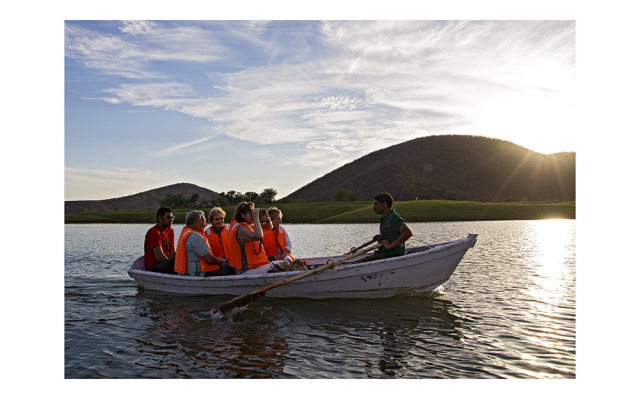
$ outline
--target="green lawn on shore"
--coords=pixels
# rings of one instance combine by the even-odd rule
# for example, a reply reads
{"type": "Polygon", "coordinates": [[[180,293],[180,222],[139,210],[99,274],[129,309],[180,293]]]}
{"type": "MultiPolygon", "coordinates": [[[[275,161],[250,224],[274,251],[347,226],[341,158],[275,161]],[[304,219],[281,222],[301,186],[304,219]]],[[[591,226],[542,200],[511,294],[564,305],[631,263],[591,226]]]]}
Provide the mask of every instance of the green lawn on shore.
{"type": "MultiPolygon", "coordinates": [[[[569,202],[503,202],[497,203],[485,202],[432,200],[418,200],[414,201],[395,202],[393,206],[406,222],[480,221],[485,220],[529,220],[559,218],[566,219],[575,219],[575,201],[569,202]]],[[[307,223],[376,223],[380,219],[372,210],[372,201],[351,202],[301,203],[285,203],[276,205],[283,213],[283,224],[307,223]]],[[[137,223],[154,224],[156,209],[146,210],[117,210],[97,213],[91,212],[65,214],[65,223],[137,223]]],[[[193,209],[174,209],[175,223],[184,224],[186,214],[193,209]]],[[[229,222],[236,206],[223,207],[227,215],[224,222],[229,222]]],[[[196,208],[208,214],[209,208],[196,208]]],[[[267,208],[271,205],[258,204],[259,207],[267,208]]]]}

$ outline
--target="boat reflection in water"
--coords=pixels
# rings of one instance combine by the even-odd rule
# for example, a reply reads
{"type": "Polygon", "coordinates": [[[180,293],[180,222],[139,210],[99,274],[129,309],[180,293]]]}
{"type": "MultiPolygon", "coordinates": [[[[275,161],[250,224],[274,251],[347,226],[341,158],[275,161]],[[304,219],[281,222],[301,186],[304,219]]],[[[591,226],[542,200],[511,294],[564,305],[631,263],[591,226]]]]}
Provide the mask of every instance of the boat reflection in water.
{"type": "Polygon", "coordinates": [[[181,296],[177,303],[174,297],[155,292],[140,291],[136,304],[147,304],[136,309],[139,321],[146,319],[151,322],[142,330],[144,338],[138,338],[139,352],[147,354],[136,364],[142,368],[140,377],[239,378],[294,378],[308,376],[334,378],[337,364],[351,378],[362,377],[403,377],[409,368],[413,374],[432,374],[446,376],[446,363],[456,361],[443,359],[442,354],[452,347],[461,347],[460,318],[449,312],[453,305],[436,292],[397,296],[391,305],[383,299],[355,299],[347,301],[336,299],[315,300],[311,299],[272,299],[264,302],[258,307],[246,307],[217,318],[202,319],[197,316],[212,303],[224,302],[227,298],[223,296],[181,296]],[[308,355],[299,354],[297,349],[306,344],[313,349],[308,355]],[[358,351],[354,352],[353,341],[358,342],[358,351]],[[348,372],[351,367],[353,371],[352,377],[348,372]]]}
{"type": "MultiPolygon", "coordinates": [[[[231,300],[235,295],[186,295],[143,289],[126,272],[140,254],[147,225],[65,225],[65,347],[65,378],[341,378],[531,378],[576,379],[576,279],[575,220],[547,221],[489,221],[445,223],[412,223],[411,247],[459,239],[471,232],[478,233],[478,242],[466,254],[447,283],[430,292],[415,292],[377,299],[323,299],[266,297],[219,319],[199,316],[231,300]]],[[[340,254],[372,237],[363,233],[379,230],[379,224],[292,225],[287,228],[295,239],[295,254],[302,258],[320,254],[340,254]]]]}
{"type": "Polygon", "coordinates": [[[139,360],[138,366],[142,368],[138,377],[187,378],[269,378],[281,375],[284,366],[283,357],[288,351],[286,336],[282,328],[291,322],[291,318],[285,310],[275,308],[243,309],[220,318],[204,320],[198,318],[196,314],[203,310],[203,305],[209,304],[217,299],[211,297],[191,296],[179,299],[154,292],[139,292],[137,305],[146,304],[135,309],[139,320],[149,320],[149,324],[141,330],[142,336],[136,340],[139,346],[138,351],[146,355],[139,360]]]}

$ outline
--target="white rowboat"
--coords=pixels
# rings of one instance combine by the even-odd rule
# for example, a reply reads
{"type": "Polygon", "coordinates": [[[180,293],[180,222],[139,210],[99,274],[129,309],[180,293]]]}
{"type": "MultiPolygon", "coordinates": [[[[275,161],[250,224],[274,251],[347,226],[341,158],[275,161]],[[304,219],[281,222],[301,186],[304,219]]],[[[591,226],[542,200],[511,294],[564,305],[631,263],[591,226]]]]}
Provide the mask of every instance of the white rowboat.
{"type": "MultiPolygon", "coordinates": [[[[407,248],[406,255],[356,264],[345,263],[291,283],[269,290],[265,296],[272,297],[340,298],[377,298],[388,297],[407,292],[433,290],[448,280],[469,248],[475,246],[477,234],[469,234],[467,238],[448,242],[418,247],[407,248]]],[[[241,295],[302,273],[298,271],[273,273],[258,275],[235,275],[216,277],[194,277],[145,271],[143,257],[139,257],[130,268],[127,273],[144,289],[181,294],[235,295],[241,295]]],[[[336,261],[345,256],[306,258],[304,261],[309,269],[322,265],[331,258],[336,261]]],[[[349,261],[354,261],[367,256],[362,255],[349,261]]]]}

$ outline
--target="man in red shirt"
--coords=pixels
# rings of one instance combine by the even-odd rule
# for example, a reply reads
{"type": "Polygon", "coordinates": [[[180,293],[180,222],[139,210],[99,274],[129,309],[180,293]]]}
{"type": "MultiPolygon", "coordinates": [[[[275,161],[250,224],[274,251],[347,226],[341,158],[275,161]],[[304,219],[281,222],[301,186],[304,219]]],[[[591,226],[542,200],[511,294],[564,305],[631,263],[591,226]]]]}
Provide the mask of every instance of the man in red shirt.
{"type": "Polygon", "coordinates": [[[144,247],[144,259],[146,270],[157,272],[173,273],[175,257],[174,232],[171,227],[174,217],[171,208],[162,206],[158,210],[156,216],[157,224],[148,230],[145,236],[144,247]]]}

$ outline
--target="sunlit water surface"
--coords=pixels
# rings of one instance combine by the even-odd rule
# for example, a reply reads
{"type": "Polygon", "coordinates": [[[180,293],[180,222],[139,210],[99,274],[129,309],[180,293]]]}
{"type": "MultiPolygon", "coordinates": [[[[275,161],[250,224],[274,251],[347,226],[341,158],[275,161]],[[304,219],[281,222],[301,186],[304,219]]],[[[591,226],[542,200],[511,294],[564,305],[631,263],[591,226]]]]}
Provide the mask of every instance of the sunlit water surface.
{"type": "MultiPolygon", "coordinates": [[[[231,296],[184,296],[141,290],[126,272],[132,261],[141,254],[146,225],[65,225],[65,378],[575,378],[575,310],[576,277],[575,220],[535,221],[412,223],[411,246],[465,238],[468,233],[479,233],[477,245],[469,250],[448,282],[434,291],[374,300],[260,299],[238,312],[220,319],[198,319],[197,315],[229,300],[231,296]]],[[[294,244],[294,254],[299,257],[339,254],[370,239],[376,233],[377,224],[350,225],[286,225],[294,244]]]]}

